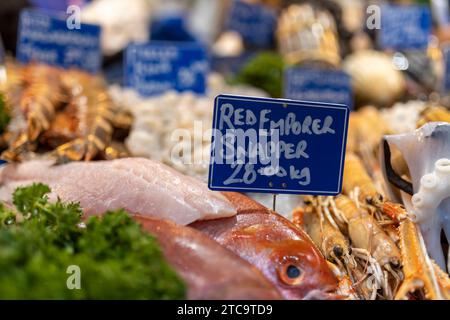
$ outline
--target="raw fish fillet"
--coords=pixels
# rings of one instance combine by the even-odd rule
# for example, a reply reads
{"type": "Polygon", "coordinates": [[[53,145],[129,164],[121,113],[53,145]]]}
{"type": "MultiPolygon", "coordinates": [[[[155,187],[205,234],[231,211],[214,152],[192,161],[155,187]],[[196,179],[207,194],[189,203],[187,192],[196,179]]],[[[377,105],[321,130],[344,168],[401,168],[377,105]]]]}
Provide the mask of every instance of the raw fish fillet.
{"type": "Polygon", "coordinates": [[[62,165],[53,165],[53,161],[43,160],[35,160],[19,164],[8,164],[0,169],[0,200],[10,203],[12,192],[19,186],[29,185],[34,182],[39,182],[49,185],[52,190],[51,200],[59,197],[64,201],[80,202],[85,214],[90,215],[101,214],[108,210],[113,210],[123,208],[129,212],[157,218],[171,220],[179,224],[185,225],[198,220],[211,219],[236,215],[236,209],[223,195],[217,192],[210,191],[205,184],[191,177],[187,177],[160,163],[142,158],[126,158],[109,161],[85,162],[73,162],[62,165]]]}

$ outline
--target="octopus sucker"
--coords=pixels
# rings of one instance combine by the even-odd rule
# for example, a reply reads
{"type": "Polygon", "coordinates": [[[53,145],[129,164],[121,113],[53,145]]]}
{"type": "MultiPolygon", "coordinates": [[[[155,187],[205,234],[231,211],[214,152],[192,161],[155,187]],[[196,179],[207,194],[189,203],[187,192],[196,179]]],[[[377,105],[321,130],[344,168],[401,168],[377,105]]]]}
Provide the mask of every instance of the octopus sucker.
{"type": "Polygon", "coordinates": [[[398,175],[393,179],[391,163],[386,159],[384,165],[385,175],[391,183],[391,191],[399,187],[402,199],[411,219],[418,224],[430,257],[435,260],[440,267],[445,270],[445,259],[441,244],[441,233],[443,229],[446,239],[450,239],[450,124],[442,122],[432,122],[425,125],[411,133],[385,136],[389,147],[395,146],[401,153],[408,166],[412,190],[402,188],[402,184],[394,180],[403,179],[404,185],[408,184],[404,178],[398,175]]]}
{"type": "Polygon", "coordinates": [[[443,269],[445,264],[444,257],[440,244],[440,240],[441,230],[443,230],[447,239],[450,239],[450,219],[447,217],[450,211],[450,159],[443,158],[436,161],[434,171],[421,177],[419,191],[412,196],[411,201],[413,205],[416,222],[420,224],[423,235],[427,242],[430,253],[436,260],[443,269]],[[431,217],[430,212],[436,212],[431,217]]]}

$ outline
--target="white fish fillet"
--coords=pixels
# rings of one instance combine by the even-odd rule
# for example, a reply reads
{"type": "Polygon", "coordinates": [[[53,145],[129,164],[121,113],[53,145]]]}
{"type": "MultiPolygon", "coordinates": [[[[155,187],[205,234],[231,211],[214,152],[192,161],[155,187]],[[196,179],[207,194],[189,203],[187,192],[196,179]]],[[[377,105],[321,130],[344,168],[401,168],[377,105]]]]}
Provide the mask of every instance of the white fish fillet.
{"type": "Polygon", "coordinates": [[[52,190],[51,200],[59,197],[64,201],[70,201],[79,202],[87,215],[101,214],[108,210],[124,209],[131,213],[137,213],[163,219],[171,220],[179,224],[186,225],[197,220],[212,219],[236,215],[236,210],[230,202],[220,193],[209,190],[205,184],[193,178],[185,176],[160,163],[142,158],[126,158],[110,161],[84,162],[74,162],[63,165],[52,166],[53,161],[39,160],[30,161],[20,164],[8,164],[0,169],[0,200],[10,203],[12,192],[19,186],[29,185],[34,182],[40,182],[49,185],[52,190]]]}

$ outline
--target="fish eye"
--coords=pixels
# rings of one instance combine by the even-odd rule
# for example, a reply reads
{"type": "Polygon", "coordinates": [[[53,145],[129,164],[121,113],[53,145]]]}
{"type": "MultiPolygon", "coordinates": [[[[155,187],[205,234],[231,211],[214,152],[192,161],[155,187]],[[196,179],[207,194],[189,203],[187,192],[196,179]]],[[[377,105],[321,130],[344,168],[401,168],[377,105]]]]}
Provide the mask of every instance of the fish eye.
{"type": "Polygon", "coordinates": [[[293,265],[289,265],[286,270],[286,274],[290,279],[294,279],[298,278],[301,274],[300,269],[293,265]]]}
{"type": "Polygon", "coordinates": [[[296,263],[295,261],[287,261],[283,263],[282,263],[279,269],[278,270],[278,274],[279,278],[284,284],[293,286],[299,284],[303,277],[302,276],[303,273],[301,269],[296,263]]]}

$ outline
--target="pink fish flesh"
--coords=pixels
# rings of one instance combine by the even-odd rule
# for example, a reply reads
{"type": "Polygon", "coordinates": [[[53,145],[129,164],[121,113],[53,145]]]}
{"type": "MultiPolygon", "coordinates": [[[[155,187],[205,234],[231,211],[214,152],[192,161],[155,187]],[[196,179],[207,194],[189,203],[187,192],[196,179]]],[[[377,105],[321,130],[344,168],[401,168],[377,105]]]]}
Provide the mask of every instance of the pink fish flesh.
{"type": "Polygon", "coordinates": [[[186,225],[198,220],[213,219],[232,216],[236,214],[236,209],[222,194],[209,190],[205,184],[194,178],[185,176],[162,164],[148,159],[140,158],[126,158],[110,161],[84,162],[73,162],[62,165],[53,165],[53,161],[45,160],[34,160],[19,164],[8,164],[0,169],[0,200],[11,204],[11,194],[17,187],[29,185],[37,181],[48,185],[52,188],[51,200],[58,197],[65,201],[79,202],[85,214],[90,215],[101,214],[108,210],[124,209],[131,213],[157,218],[170,220],[179,224],[186,225]]]}

